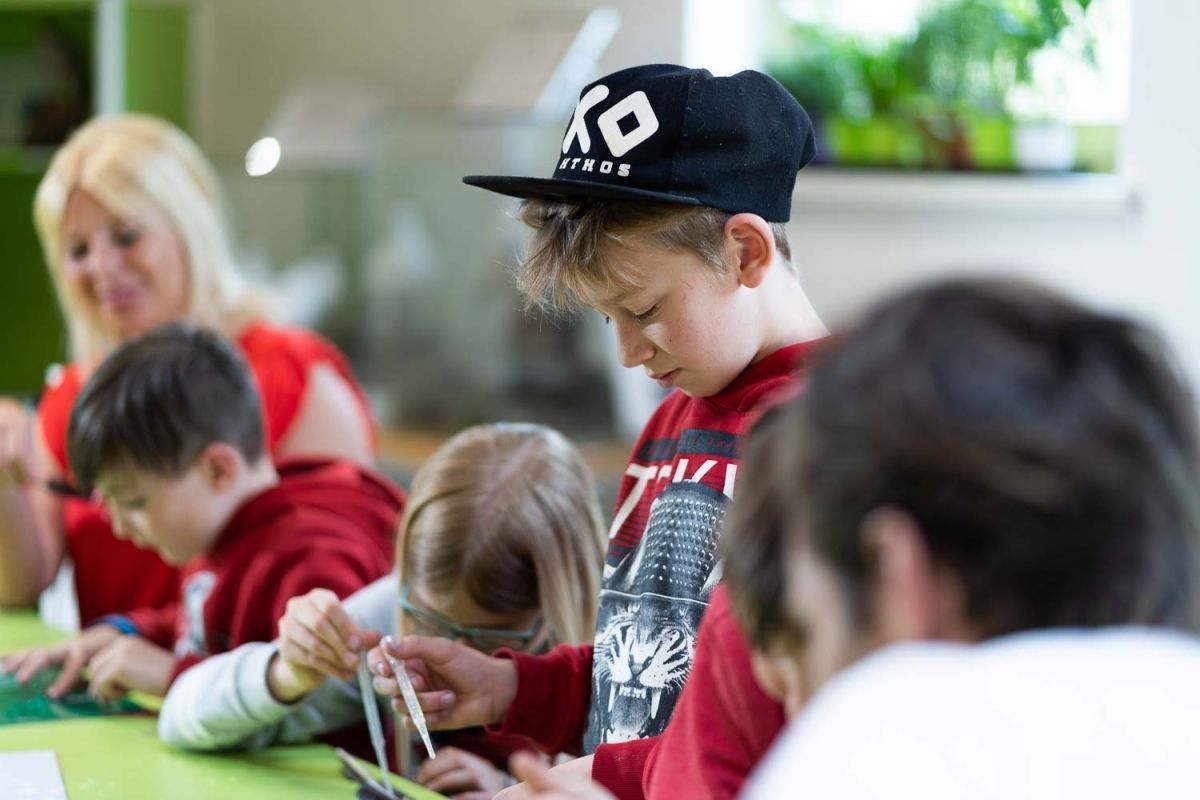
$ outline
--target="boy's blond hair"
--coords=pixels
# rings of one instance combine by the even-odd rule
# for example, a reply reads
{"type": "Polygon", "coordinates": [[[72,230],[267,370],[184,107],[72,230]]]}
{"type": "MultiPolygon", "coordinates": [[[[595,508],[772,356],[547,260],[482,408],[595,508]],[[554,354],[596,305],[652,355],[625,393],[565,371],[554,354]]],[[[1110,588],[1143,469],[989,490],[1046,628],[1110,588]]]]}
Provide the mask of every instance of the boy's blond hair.
{"type": "Polygon", "coordinates": [[[189,293],[187,320],[231,335],[263,310],[262,300],[244,284],[235,264],[222,210],[222,199],[216,174],[197,146],[182,131],[162,120],[142,114],[126,113],[97,117],[80,128],[56,154],[35,195],[34,220],[70,335],[71,357],[77,360],[98,360],[120,343],[111,331],[105,330],[95,306],[62,276],[64,259],[62,231],[68,198],[75,189],[86,191],[110,213],[134,225],[152,216],[162,216],[182,241],[187,260],[189,293]]]}
{"type": "Polygon", "coordinates": [[[397,564],[402,582],[420,586],[423,594],[449,594],[461,588],[478,607],[497,614],[539,610],[549,645],[590,641],[594,634],[605,538],[592,474],[574,447],[558,432],[537,424],[497,423],[470,427],[450,439],[423,465],[413,480],[397,543],[397,564]]]}
{"type": "MultiPolygon", "coordinates": [[[[640,288],[638,274],[621,256],[621,246],[636,243],[694,254],[719,273],[729,269],[724,227],[733,214],[709,207],[645,201],[618,200],[554,201],[535,198],[522,201],[519,218],[533,231],[517,270],[517,284],[528,306],[556,313],[578,310],[582,306],[593,306],[598,299],[618,295],[640,288]]],[[[794,272],[785,224],[769,222],[780,258],[794,272]]]]}

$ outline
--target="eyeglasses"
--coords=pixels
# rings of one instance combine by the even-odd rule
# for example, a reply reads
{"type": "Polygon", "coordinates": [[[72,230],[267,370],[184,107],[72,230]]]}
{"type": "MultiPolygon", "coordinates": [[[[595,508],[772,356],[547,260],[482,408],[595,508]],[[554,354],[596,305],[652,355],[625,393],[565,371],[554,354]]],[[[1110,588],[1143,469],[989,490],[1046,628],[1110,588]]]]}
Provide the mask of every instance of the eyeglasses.
{"type": "Polygon", "coordinates": [[[413,605],[409,600],[409,587],[403,584],[396,603],[411,619],[417,634],[465,641],[471,647],[485,653],[489,653],[502,648],[523,649],[541,633],[542,621],[540,617],[534,621],[533,625],[526,631],[515,631],[500,629],[464,627],[436,613],[413,605]]]}

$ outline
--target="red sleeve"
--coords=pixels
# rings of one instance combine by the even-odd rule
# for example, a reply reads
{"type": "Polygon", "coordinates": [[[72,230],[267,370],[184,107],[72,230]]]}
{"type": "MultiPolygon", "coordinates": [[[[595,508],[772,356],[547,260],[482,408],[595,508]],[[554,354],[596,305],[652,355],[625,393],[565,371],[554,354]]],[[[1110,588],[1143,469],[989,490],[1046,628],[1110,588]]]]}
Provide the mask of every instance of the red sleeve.
{"type": "MultiPolygon", "coordinates": [[[[643,787],[646,798],[681,797],[722,800],[735,798],[752,768],[759,762],[785,723],[784,707],[766,695],[753,679],[749,644],[733,616],[726,588],[719,585],[700,627],[693,669],[667,728],[646,757],[643,787]]],[[[598,760],[593,767],[593,776],[604,782],[596,770],[602,767],[598,760]]]]}
{"type": "Polygon", "coordinates": [[[591,696],[592,646],[562,644],[543,655],[532,655],[505,650],[495,653],[499,657],[510,658],[515,662],[517,673],[517,693],[502,724],[488,729],[493,733],[524,736],[536,742],[545,752],[578,754],[582,752],[582,742],[591,696]]]}
{"type": "Polygon", "coordinates": [[[137,630],[138,635],[149,640],[155,644],[168,650],[172,650],[175,644],[177,629],[179,609],[179,603],[175,602],[159,608],[143,608],[134,610],[125,615],[137,630]]]}
{"type": "Polygon", "coordinates": [[[362,414],[374,438],[375,426],[365,394],[354,377],[345,357],[334,345],[318,335],[305,329],[281,327],[259,323],[251,326],[239,337],[238,343],[246,357],[256,380],[262,399],[267,432],[268,449],[273,453],[293,424],[303,402],[312,368],[320,364],[329,364],[355,393],[362,414]]]}
{"type": "Polygon", "coordinates": [[[595,752],[592,767],[592,778],[603,786],[620,800],[644,800],[643,783],[646,762],[658,746],[661,736],[611,744],[603,744],[598,746],[595,752]]]}
{"type": "MultiPolygon", "coordinates": [[[[332,546],[327,536],[316,548],[298,532],[294,544],[285,551],[260,560],[259,564],[247,571],[242,582],[249,587],[259,587],[257,592],[252,589],[242,592],[230,631],[229,649],[254,641],[270,641],[278,637],[278,624],[290,599],[318,588],[329,589],[342,600],[388,572],[390,566],[383,554],[369,546],[369,542],[356,540],[349,535],[332,546]]],[[[356,530],[352,536],[362,537],[356,530]]]]}

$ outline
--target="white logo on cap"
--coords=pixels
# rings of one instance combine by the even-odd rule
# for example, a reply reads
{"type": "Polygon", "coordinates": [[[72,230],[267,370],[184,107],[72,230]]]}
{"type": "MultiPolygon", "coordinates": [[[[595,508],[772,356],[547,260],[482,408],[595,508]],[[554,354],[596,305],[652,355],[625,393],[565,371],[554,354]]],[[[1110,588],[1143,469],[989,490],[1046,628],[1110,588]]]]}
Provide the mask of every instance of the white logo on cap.
{"type": "MultiPolygon", "coordinates": [[[[597,118],[597,125],[604,140],[614,157],[623,156],[645,141],[659,129],[659,122],[644,91],[638,91],[628,96],[605,111],[597,118]],[[628,132],[622,132],[618,124],[620,120],[632,113],[638,125],[628,132]]],[[[585,117],[589,111],[609,96],[610,90],[605,85],[596,85],[581,97],[562,144],[562,153],[567,153],[573,141],[578,138],[581,151],[586,154],[591,150],[591,139],[585,117]]]]}
{"type": "Polygon", "coordinates": [[[621,157],[642,143],[658,130],[659,122],[644,91],[637,91],[611,107],[598,118],[597,123],[603,137],[614,157],[621,157]],[[638,126],[624,134],[618,125],[619,121],[630,113],[634,114],[638,126]]]}
{"type": "Polygon", "coordinates": [[[582,153],[590,152],[591,140],[585,118],[586,113],[609,95],[609,89],[603,85],[597,85],[580,98],[574,113],[573,119],[562,144],[562,153],[567,153],[573,139],[578,137],[582,153]]]}

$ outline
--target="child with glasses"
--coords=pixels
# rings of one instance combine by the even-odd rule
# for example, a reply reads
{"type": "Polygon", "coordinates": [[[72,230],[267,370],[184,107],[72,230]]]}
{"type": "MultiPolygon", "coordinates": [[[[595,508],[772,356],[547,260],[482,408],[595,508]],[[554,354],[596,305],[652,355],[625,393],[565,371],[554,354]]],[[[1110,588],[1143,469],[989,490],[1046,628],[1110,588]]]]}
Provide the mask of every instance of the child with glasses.
{"type": "MultiPolygon", "coordinates": [[[[587,641],[595,624],[604,537],[593,478],[574,447],[559,433],[539,425],[500,423],[468,428],[445,443],[416,474],[397,540],[397,571],[340,603],[332,593],[319,589],[291,600],[279,626],[279,641],[243,647],[205,662],[175,683],[163,704],[158,733],[166,743],[191,750],[247,749],[320,737],[369,754],[362,704],[354,674],[360,653],[389,632],[443,636],[488,653],[501,648],[536,653],[559,644],[587,641]]],[[[495,793],[507,777],[498,768],[512,751],[531,746],[523,737],[488,735],[477,729],[439,735],[438,756],[415,769],[414,751],[406,731],[398,730],[398,768],[431,788],[450,795],[472,792],[495,793]]]]}

